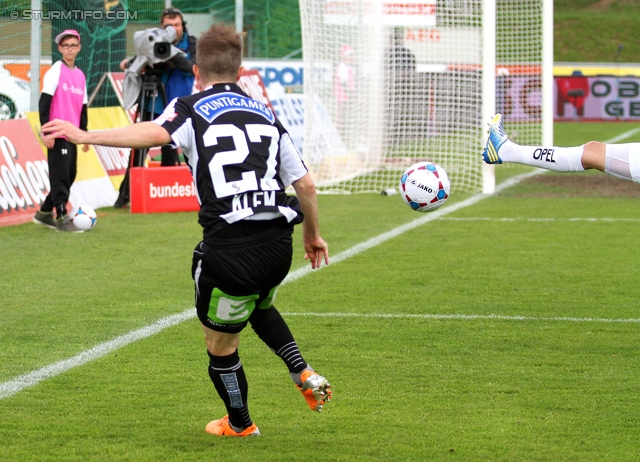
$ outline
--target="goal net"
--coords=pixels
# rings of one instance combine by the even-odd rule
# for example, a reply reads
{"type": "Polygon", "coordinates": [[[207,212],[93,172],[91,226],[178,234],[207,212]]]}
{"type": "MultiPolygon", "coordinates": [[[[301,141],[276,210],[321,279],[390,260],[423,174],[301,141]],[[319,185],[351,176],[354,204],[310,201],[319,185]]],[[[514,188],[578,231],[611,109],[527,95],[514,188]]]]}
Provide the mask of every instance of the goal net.
{"type": "Polygon", "coordinates": [[[325,191],[374,192],[397,187],[401,172],[414,162],[426,160],[436,162],[447,171],[454,191],[479,191],[483,185],[483,175],[492,175],[483,169],[480,155],[486,138],[487,122],[494,111],[503,113],[507,132],[518,131],[517,141],[523,144],[538,144],[543,142],[543,87],[552,88],[552,72],[543,79],[544,23],[543,4],[552,3],[547,0],[475,0],[459,1],[437,0],[300,0],[304,60],[305,128],[303,155],[320,189],[325,191]]]}

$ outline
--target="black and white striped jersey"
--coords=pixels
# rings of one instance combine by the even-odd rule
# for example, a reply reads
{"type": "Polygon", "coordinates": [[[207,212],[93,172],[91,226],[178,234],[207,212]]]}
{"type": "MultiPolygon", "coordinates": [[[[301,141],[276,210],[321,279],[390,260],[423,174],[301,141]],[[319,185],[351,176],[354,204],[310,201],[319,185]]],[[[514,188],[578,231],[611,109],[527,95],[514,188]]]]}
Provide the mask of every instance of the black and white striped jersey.
{"type": "Polygon", "coordinates": [[[203,227],[205,238],[227,225],[242,220],[269,220],[284,216],[291,223],[299,223],[303,219],[298,199],[285,193],[285,188],[306,174],[308,170],[285,129],[266,105],[249,97],[236,84],[216,84],[199,93],[173,100],[156,122],[167,130],[175,144],[181,147],[195,181],[200,204],[199,221],[203,227]]]}

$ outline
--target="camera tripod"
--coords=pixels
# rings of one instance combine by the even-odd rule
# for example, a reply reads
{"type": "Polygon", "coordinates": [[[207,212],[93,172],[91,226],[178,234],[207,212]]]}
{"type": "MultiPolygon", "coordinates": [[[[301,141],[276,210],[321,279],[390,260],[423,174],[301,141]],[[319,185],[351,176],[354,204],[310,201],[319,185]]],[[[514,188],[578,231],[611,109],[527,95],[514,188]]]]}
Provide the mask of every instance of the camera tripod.
{"type": "MultiPolygon", "coordinates": [[[[160,79],[160,71],[150,67],[146,67],[141,77],[141,87],[137,102],[137,109],[134,123],[154,120],[156,103],[157,99],[160,98],[164,109],[167,105],[167,98],[165,88],[160,79]]],[[[119,190],[119,195],[114,207],[119,208],[123,208],[129,203],[130,197],[130,167],[144,167],[148,151],[148,148],[139,148],[137,149],[132,149],[127,169],[119,190]]],[[[165,166],[165,157],[169,159],[167,165],[172,165],[179,164],[178,156],[175,149],[168,145],[162,147],[162,165],[165,166]]]]}

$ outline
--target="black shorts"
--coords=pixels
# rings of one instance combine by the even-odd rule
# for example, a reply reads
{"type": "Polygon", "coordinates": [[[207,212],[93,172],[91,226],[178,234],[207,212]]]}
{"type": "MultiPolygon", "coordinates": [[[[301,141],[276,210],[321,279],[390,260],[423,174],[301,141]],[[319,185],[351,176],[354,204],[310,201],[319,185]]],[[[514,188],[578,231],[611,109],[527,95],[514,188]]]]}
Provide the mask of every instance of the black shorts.
{"type": "Polygon", "coordinates": [[[227,237],[202,241],[195,247],[193,255],[192,274],[195,284],[195,302],[198,316],[203,325],[217,331],[233,333],[239,332],[245,327],[250,316],[254,309],[267,309],[272,306],[278,287],[290,270],[292,258],[292,240],[293,226],[279,223],[256,233],[239,237],[227,237]]]}

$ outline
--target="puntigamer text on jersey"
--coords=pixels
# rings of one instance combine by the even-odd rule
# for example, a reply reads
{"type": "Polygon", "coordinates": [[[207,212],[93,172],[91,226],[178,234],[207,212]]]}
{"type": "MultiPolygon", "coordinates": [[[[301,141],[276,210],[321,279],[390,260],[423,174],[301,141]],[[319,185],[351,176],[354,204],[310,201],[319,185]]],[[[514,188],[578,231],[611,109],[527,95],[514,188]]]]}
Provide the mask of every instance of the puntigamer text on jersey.
{"type": "Polygon", "coordinates": [[[209,122],[211,122],[217,117],[227,112],[234,110],[243,110],[257,114],[266,118],[270,123],[274,123],[274,116],[270,109],[265,104],[250,98],[239,95],[236,93],[226,92],[212,95],[197,102],[194,108],[199,115],[209,122]]]}

